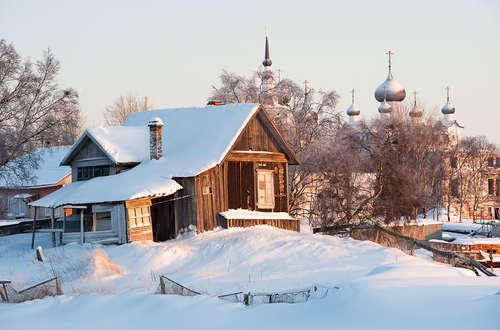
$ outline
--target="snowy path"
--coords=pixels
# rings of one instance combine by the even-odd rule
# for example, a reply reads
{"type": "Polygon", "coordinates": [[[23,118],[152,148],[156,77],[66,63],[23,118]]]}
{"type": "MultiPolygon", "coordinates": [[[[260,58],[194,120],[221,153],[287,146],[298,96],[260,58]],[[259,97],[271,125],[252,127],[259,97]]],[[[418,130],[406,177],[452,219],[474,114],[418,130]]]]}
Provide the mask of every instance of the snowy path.
{"type": "MultiPolygon", "coordinates": [[[[130,329],[162,328],[166,325],[172,329],[202,328],[215,329],[235,328],[242,329],[347,329],[499,329],[500,316],[500,278],[475,277],[472,272],[433,262],[425,255],[414,257],[408,256],[397,250],[385,248],[373,243],[304,233],[289,232],[267,227],[216,231],[159,244],[151,242],[102,247],[70,245],[53,249],[47,248],[45,253],[62,279],[65,296],[12,305],[0,304],[0,315],[7,329],[64,329],[107,329],[111,328],[130,329]],[[192,288],[212,295],[238,291],[272,291],[307,287],[316,284],[341,287],[326,298],[301,304],[261,305],[246,307],[221,301],[212,297],[186,297],[153,295],[158,283],[153,278],[159,274],[164,274],[192,288]]],[[[29,248],[29,234],[0,237],[0,276],[14,280],[18,287],[48,276],[51,268],[34,261],[34,253],[29,248]]],[[[41,242],[48,247],[48,237],[41,242]]]]}

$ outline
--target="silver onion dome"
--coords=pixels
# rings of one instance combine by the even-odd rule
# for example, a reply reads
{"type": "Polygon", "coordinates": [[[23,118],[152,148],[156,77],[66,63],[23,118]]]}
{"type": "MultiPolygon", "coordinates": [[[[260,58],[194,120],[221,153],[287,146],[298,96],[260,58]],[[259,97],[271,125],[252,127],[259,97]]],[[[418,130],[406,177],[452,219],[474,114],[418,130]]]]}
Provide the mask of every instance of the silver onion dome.
{"type": "Polygon", "coordinates": [[[388,104],[384,99],[380,104],[378,108],[379,113],[384,114],[390,113],[392,112],[392,108],[390,104],[388,104]]]}
{"type": "Polygon", "coordinates": [[[455,108],[450,102],[450,97],[449,95],[450,89],[451,88],[447,87],[447,101],[443,107],[442,107],[441,111],[444,115],[453,114],[455,113],[455,108]]]}
{"type": "Polygon", "coordinates": [[[387,98],[386,100],[387,92],[387,88],[385,85],[383,88],[383,96],[382,101],[379,106],[378,109],[379,113],[383,114],[387,114],[391,112],[392,110],[392,109],[391,105],[387,103],[387,98]]]}
{"type": "Polygon", "coordinates": [[[348,116],[355,116],[360,115],[360,109],[356,106],[353,104],[351,104],[349,108],[348,108],[346,112],[348,116]]]}
{"type": "Polygon", "coordinates": [[[356,90],[352,89],[352,103],[349,107],[346,112],[348,116],[355,116],[360,115],[360,110],[355,104],[354,99],[354,95],[355,91],[356,90]]]}
{"type": "Polygon", "coordinates": [[[409,112],[409,116],[414,118],[418,118],[423,116],[423,110],[421,107],[417,106],[416,97],[417,92],[415,90],[414,95],[414,104],[412,108],[409,112]]]}
{"type": "Polygon", "coordinates": [[[375,97],[378,102],[382,102],[384,99],[384,87],[386,90],[386,101],[392,102],[395,101],[400,102],[404,100],[406,96],[406,92],[404,87],[398,82],[394,78],[392,74],[391,67],[391,55],[394,54],[390,51],[386,52],[389,56],[389,70],[388,75],[386,79],[383,83],[379,85],[375,91],[375,97]]]}

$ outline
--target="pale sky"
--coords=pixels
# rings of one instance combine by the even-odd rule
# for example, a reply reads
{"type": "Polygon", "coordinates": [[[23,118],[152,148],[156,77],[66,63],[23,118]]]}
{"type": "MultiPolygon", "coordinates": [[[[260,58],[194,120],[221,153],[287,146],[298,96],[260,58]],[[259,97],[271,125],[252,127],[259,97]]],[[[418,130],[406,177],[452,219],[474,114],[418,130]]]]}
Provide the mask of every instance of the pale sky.
{"type": "Polygon", "coordinates": [[[103,108],[126,91],[149,97],[155,108],[203,106],[222,69],[246,75],[255,70],[262,63],[264,52],[264,25],[270,26],[270,51],[274,70],[280,69],[283,77],[299,81],[308,80],[314,89],[335,89],[342,97],[338,108],[344,111],[350,104],[350,90],[355,87],[362,118],[370,118],[377,114],[378,104],[374,98],[374,90],[387,76],[387,49],[394,50],[393,72],[396,79],[406,88],[408,101],[415,89],[427,109],[440,109],[446,98],[445,86],[451,86],[451,101],[456,107],[456,118],[465,128],[465,135],[487,135],[492,142],[500,143],[500,0],[452,1],[381,1],[213,1],[0,1],[0,37],[12,42],[23,56],[38,59],[49,46],[61,62],[62,69],[58,79],[61,87],[73,87],[79,92],[81,106],[89,126],[101,125],[103,108]]]}

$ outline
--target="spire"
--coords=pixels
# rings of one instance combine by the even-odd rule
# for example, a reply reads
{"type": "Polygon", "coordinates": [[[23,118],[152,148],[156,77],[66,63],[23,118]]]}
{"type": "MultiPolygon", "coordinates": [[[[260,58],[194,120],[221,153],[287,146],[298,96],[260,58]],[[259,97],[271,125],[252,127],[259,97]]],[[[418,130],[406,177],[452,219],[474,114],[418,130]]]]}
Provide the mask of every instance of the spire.
{"type": "Polygon", "coordinates": [[[395,55],[394,54],[391,50],[389,50],[385,53],[388,55],[388,68],[389,76],[393,77],[392,76],[392,70],[391,70],[392,68],[391,55],[395,55]]]}
{"type": "Polygon", "coordinates": [[[266,25],[266,36],[265,53],[265,58],[263,62],[263,66],[266,67],[270,67],[272,64],[272,62],[270,58],[269,50],[268,33],[268,26],[266,25]]]}
{"type": "Polygon", "coordinates": [[[358,116],[360,113],[360,109],[355,106],[355,97],[354,99],[355,94],[355,90],[353,89],[351,90],[352,98],[352,103],[350,107],[348,108],[346,112],[349,117],[358,116]]]}

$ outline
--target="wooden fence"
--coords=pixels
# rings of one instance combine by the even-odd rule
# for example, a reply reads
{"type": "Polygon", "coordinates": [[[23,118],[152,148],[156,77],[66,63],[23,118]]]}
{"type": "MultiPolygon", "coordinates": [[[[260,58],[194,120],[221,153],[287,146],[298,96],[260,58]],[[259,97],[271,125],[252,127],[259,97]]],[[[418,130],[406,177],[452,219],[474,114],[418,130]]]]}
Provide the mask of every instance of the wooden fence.
{"type": "Polygon", "coordinates": [[[429,242],[422,241],[396,233],[374,222],[368,222],[361,225],[352,225],[332,226],[313,230],[314,233],[320,232],[331,235],[342,234],[347,234],[356,239],[365,240],[369,240],[384,246],[389,247],[397,248],[408,254],[413,255],[416,248],[421,248],[426,250],[432,252],[436,260],[444,263],[448,263],[453,266],[469,269],[475,272],[479,277],[479,271],[488,276],[498,276],[486,267],[473,259],[465,257],[450,251],[444,251],[436,249],[430,246],[429,242]]]}

